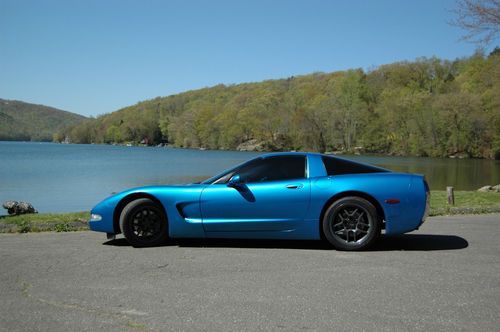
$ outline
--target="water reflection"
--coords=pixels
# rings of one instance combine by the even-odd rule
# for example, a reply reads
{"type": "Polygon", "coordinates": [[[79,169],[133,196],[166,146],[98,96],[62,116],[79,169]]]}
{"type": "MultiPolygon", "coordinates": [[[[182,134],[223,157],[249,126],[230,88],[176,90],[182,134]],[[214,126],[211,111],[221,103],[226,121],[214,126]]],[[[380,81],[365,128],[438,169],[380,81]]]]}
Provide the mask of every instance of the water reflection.
{"type": "Polygon", "coordinates": [[[443,190],[448,186],[453,186],[458,190],[474,190],[486,185],[495,185],[500,183],[500,161],[477,159],[426,158],[406,157],[370,156],[345,156],[345,158],[374,164],[396,171],[403,172],[424,174],[432,190],[443,190]]]}

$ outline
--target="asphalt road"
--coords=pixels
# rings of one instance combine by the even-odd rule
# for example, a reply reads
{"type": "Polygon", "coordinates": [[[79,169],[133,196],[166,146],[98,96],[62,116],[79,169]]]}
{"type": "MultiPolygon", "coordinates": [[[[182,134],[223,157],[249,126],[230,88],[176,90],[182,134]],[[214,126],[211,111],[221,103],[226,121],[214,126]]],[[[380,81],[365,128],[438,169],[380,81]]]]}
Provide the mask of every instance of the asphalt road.
{"type": "Polygon", "coordinates": [[[89,232],[0,235],[0,331],[92,331],[103,329],[108,331],[137,330],[211,330],[216,331],[253,330],[460,330],[498,330],[500,323],[500,214],[493,215],[441,217],[431,218],[418,231],[399,237],[381,239],[372,251],[351,253],[330,250],[319,242],[235,241],[186,241],[158,248],[133,249],[122,239],[107,242],[103,234],[89,232]]]}

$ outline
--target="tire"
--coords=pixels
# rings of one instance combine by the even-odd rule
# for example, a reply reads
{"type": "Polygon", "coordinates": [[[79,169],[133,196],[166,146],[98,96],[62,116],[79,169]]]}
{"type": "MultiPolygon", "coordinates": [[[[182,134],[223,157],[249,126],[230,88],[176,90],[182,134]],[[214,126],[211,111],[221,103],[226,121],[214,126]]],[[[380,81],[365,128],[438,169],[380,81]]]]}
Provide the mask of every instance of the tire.
{"type": "Polygon", "coordinates": [[[345,197],[334,202],[329,206],[324,215],[322,222],[322,229],[326,239],[337,249],[349,251],[362,250],[367,248],[374,243],[380,234],[380,218],[373,204],[363,198],[352,196],[350,197],[345,197]]]}
{"type": "Polygon", "coordinates": [[[121,231],[129,243],[135,247],[144,247],[157,246],[165,243],[168,238],[168,230],[167,219],[163,210],[159,205],[150,199],[146,198],[141,198],[128,203],[121,212],[119,223],[121,231]]]}

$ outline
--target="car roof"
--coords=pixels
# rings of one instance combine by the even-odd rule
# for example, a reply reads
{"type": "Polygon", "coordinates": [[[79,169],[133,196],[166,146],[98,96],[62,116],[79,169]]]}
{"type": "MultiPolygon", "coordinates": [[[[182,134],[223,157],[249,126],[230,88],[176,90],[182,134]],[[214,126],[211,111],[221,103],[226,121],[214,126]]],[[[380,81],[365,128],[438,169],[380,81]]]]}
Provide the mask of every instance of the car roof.
{"type": "Polygon", "coordinates": [[[319,155],[321,156],[323,154],[312,152],[297,152],[294,151],[290,152],[278,152],[266,153],[260,156],[263,157],[281,156],[290,155],[300,156],[315,155],[319,155]]]}

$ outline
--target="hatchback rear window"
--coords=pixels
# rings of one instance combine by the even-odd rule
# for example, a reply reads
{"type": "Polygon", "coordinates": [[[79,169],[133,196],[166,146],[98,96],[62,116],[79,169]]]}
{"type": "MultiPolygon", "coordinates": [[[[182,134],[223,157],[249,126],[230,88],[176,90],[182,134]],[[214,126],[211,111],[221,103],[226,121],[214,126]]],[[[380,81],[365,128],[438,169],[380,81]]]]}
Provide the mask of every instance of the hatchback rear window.
{"type": "Polygon", "coordinates": [[[373,166],[369,165],[362,164],[347,160],[335,157],[327,156],[321,156],[326,169],[328,175],[356,174],[363,173],[372,173],[387,172],[387,170],[373,166]]]}

